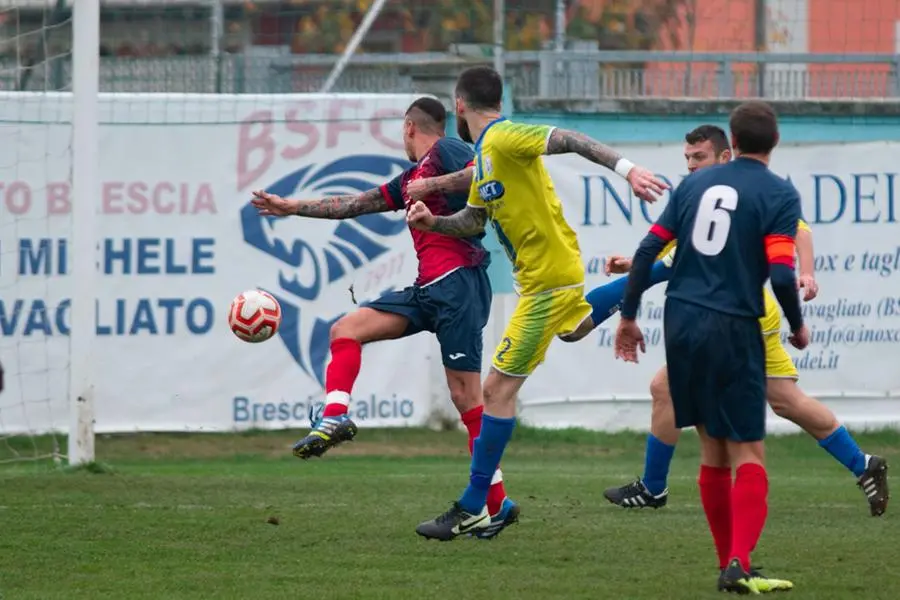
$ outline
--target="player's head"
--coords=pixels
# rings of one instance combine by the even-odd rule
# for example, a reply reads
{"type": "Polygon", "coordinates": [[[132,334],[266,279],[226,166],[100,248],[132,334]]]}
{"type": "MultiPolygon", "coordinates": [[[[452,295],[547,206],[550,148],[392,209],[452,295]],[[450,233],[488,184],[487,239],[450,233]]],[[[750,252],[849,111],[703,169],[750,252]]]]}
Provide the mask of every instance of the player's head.
{"type": "Polygon", "coordinates": [[[406,111],[403,130],[404,147],[409,159],[414,162],[419,160],[418,153],[427,150],[424,146],[430,147],[436,137],[444,137],[447,113],[442,103],[434,98],[422,97],[413,102],[406,111]]]}
{"type": "Polygon", "coordinates": [[[494,69],[484,66],[479,66],[466,69],[459,77],[455,89],[456,103],[457,127],[460,138],[469,143],[474,142],[466,119],[467,115],[480,112],[497,112],[501,110],[503,87],[502,81],[499,75],[494,69]]]}
{"type": "Polygon", "coordinates": [[[772,107],[767,103],[760,101],[748,101],[735,108],[732,112],[730,118],[731,142],[736,155],[748,154],[753,155],[769,155],[779,141],[779,134],[776,115],[772,107]]]}
{"type": "Polygon", "coordinates": [[[731,160],[731,149],[725,131],[720,127],[706,123],[685,134],[684,155],[686,159],[688,171],[693,172],[699,169],[716,164],[726,163],[731,160]]]}

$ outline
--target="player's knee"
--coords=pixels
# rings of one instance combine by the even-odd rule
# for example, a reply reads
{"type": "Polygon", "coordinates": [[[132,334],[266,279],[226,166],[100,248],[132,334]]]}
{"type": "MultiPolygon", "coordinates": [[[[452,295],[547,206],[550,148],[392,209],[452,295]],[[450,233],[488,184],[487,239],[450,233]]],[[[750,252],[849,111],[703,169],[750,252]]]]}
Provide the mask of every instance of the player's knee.
{"type": "Polygon", "coordinates": [[[584,338],[595,328],[591,316],[589,316],[581,322],[576,330],[569,333],[558,336],[561,341],[569,343],[576,342],[584,338]]]}
{"type": "Polygon", "coordinates": [[[665,403],[669,403],[669,398],[670,394],[669,389],[669,383],[667,375],[667,371],[663,369],[656,374],[650,384],[650,391],[654,409],[659,405],[665,403]]]}
{"type": "Polygon", "coordinates": [[[524,378],[518,378],[502,374],[492,369],[485,382],[483,390],[483,399],[485,407],[493,414],[515,414],[515,404],[518,391],[524,381],[524,378]]]}
{"type": "Polygon", "coordinates": [[[470,411],[483,403],[480,377],[480,373],[465,373],[448,370],[448,375],[447,379],[451,400],[455,407],[461,414],[470,411]]]}
{"type": "Polygon", "coordinates": [[[580,332],[576,331],[571,333],[558,336],[561,341],[568,343],[576,342],[582,339],[586,336],[588,332],[580,332]]]}
{"type": "Polygon", "coordinates": [[[771,408],[776,415],[783,418],[788,418],[796,408],[796,406],[803,398],[797,395],[799,391],[792,380],[778,379],[770,379],[767,384],[767,400],[771,408]]]}
{"type": "Polygon", "coordinates": [[[342,338],[357,339],[355,330],[353,323],[352,313],[343,316],[336,321],[331,327],[329,333],[331,341],[342,338]]]}

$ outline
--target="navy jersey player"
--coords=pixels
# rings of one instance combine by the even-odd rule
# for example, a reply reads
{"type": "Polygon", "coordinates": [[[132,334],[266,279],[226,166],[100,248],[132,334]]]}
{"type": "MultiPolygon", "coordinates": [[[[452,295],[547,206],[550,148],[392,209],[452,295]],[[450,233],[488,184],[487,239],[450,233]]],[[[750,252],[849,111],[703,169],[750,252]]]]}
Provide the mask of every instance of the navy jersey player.
{"type": "Polygon", "coordinates": [[[793,186],[767,169],[770,155],[778,140],[777,120],[770,106],[762,102],[748,102],[736,108],[730,118],[732,144],[737,158],[729,163],[703,169],[687,177],[672,195],[668,205],[636,252],[621,312],[622,317],[616,337],[616,356],[636,362],[638,348],[643,349],[643,340],[635,319],[641,295],[649,285],[652,263],[667,243],[681,239],[668,288],[664,314],[665,345],[670,389],[678,428],[696,426],[702,442],[700,484],[701,499],[719,556],[728,556],[718,582],[721,590],[752,593],[792,587],[791,582],[766,579],[750,569],[750,555],[763,530],[767,512],[768,479],[764,464],[765,413],[765,352],[759,319],[764,313],[762,286],[770,277],[774,293],[791,327],[791,342],[802,350],[808,343],[809,334],[803,322],[794,273],[794,240],[801,215],[799,196],[793,186]]]}
{"type": "MultiPolygon", "coordinates": [[[[426,331],[437,334],[451,398],[469,433],[469,450],[480,433],[483,405],[481,382],[482,331],[489,317],[492,293],[486,270],[489,256],[481,244],[482,233],[465,239],[410,228],[418,262],[418,277],[413,285],[402,290],[388,293],[339,319],[331,328],[331,359],[325,374],[326,401],[322,416],[307,435],[294,445],[293,453],[303,459],[321,455],[334,446],[354,438],[358,428],[348,415],[352,389],[361,367],[362,345],[383,340],[395,339],[426,331]]],[[[336,196],[307,201],[280,198],[262,191],[254,192],[253,203],[263,215],[285,216],[290,215],[329,219],[347,219],[370,213],[404,210],[412,203],[406,189],[410,182],[465,170],[475,157],[470,146],[458,139],[444,137],[446,110],[439,101],[427,97],[416,100],[407,110],[404,122],[404,145],[409,159],[417,163],[384,185],[356,195],[336,196]]],[[[490,526],[478,532],[478,537],[492,537],[517,518],[518,508],[505,494],[500,469],[494,474],[488,500],[488,509],[492,517],[490,526]]],[[[464,208],[469,200],[467,188],[457,193],[431,193],[424,201],[434,214],[448,216],[464,208]]]]}

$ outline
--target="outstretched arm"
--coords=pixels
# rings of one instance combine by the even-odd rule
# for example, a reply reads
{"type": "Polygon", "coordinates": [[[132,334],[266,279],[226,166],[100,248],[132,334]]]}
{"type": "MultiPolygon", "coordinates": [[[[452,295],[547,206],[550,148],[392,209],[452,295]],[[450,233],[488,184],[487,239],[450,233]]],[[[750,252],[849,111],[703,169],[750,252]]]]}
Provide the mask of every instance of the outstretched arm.
{"type": "Polygon", "coordinates": [[[259,209],[261,216],[288,216],[292,215],[323,219],[343,219],[352,218],[365,214],[391,211],[393,208],[380,188],[374,188],[360,194],[331,196],[316,200],[304,200],[284,198],[264,191],[257,191],[253,192],[252,204],[259,209]]]}
{"type": "Polygon", "coordinates": [[[647,202],[655,202],[665,189],[670,187],[667,183],[658,178],[649,170],[634,164],[612,148],[579,132],[557,128],[552,131],[547,139],[545,155],[575,153],[590,161],[614,171],[629,182],[636,196],[647,202]]]}
{"type": "MultiPolygon", "coordinates": [[[[624,158],[621,154],[612,148],[579,132],[557,128],[551,133],[547,142],[546,155],[575,153],[590,161],[612,170],[616,170],[616,165],[624,158]]],[[[625,174],[620,173],[623,177],[627,175],[627,171],[625,174]]]]}

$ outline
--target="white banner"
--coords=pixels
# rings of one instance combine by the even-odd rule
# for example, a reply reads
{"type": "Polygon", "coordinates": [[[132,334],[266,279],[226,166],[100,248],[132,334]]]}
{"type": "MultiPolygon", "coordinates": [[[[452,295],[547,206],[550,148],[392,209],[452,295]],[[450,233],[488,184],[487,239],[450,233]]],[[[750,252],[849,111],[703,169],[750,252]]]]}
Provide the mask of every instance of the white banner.
{"type": "MultiPolygon", "coordinates": [[[[97,293],[96,342],[92,358],[96,384],[96,430],[224,430],[236,428],[304,427],[310,405],[322,402],[330,323],[352,307],[350,285],[359,301],[413,282],[417,264],[403,213],[372,214],[350,221],[260,218],[248,203],[251,190],[263,188],[283,195],[315,198],[337,193],[356,193],[385,183],[409,166],[402,144],[402,116],[414,96],[225,96],[107,95],[102,98],[98,250],[74,255],[67,246],[70,227],[71,97],[12,93],[0,99],[0,122],[4,132],[0,146],[0,325],[3,334],[0,356],[7,373],[7,388],[0,397],[0,432],[67,427],[68,302],[73,293],[97,293]],[[226,318],[230,301],[240,291],[259,286],[279,298],[285,318],[276,338],[256,346],[241,342],[229,331],[226,318]],[[75,260],[97,261],[97,290],[85,290],[66,275],[75,260]]],[[[365,426],[423,425],[431,402],[427,335],[366,347],[350,413],[365,426]]]]}
{"type": "MultiPolygon", "coordinates": [[[[816,275],[821,288],[818,298],[802,307],[812,334],[812,342],[806,351],[790,350],[800,371],[800,387],[830,404],[843,419],[862,425],[900,424],[900,371],[895,367],[900,359],[900,254],[900,188],[896,158],[900,145],[893,142],[843,145],[788,146],[777,149],[773,157],[772,170],[793,180],[803,199],[803,209],[814,235],[816,275]]],[[[647,427],[650,380],[664,362],[662,323],[664,286],[657,286],[645,296],[639,321],[645,331],[648,349],[638,366],[614,361],[611,345],[619,317],[613,317],[580,344],[554,343],[545,362],[527,384],[522,392],[523,417],[546,426],[582,426],[607,429],[647,427]]],[[[626,182],[576,156],[550,157],[546,161],[565,208],[566,217],[576,229],[586,266],[588,289],[609,281],[602,273],[603,258],[611,254],[631,255],[668,198],[654,205],[642,205],[630,195],[626,182]]],[[[656,171],[675,185],[687,174],[680,145],[626,148],[627,157],[656,171]]]]}
{"type": "MultiPolygon", "coordinates": [[[[64,95],[10,94],[0,97],[0,358],[5,366],[7,390],[0,396],[0,433],[67,428],[69,297],[97,294],[94,355],[97,431],[220,430],[306,426],[308,406],[321,403],[330,323],[353,307],[348,289],[352,283],[358,301],[411,283],[417,264],[402,214],[373,215],[346,222],[259,218],[247,203],[253,188],[302,197],[358,192],[389,180],[408,166],[401,142],[401,116],[413,96],[280,96],[104,95],[102,101],[99,237],[95,253],[70,246],[71,97],[64,95]],[[277,338],[256,346],[233,337],[225,322],[229,303],[238,292],[257,286],[278,296],[286,316],[277,338]],[[97,262],[97,288],[90,290],[67,276],[75,259],[97,262]]],[[[814,230],[820,297],[804,307],[814,338],[809,351],[795,352],[804,389],[827,399],[849,423],[899,422],[900,294],[900,231],[895,193],[897,143],[783,147],[776,152],[773,169],[791,177],[804,198],[804,211],[814,230]]],[[[617,316],[578,344],[554,343],[545,362],[522,390],[522,418],[540,426],[647,427],[649,380],[664,361],[661,325],[663,286],[646,295],[640,322],[645,327],[649,350],[638,366],[613,361],[611,343],[617,316]]],[[[662,206],[639,206],[620,179],[576,156],[547,159],[567,215],[579,234],[590,287],[609,281],[601,273],[603,258],[611,253],[631,254],[662,206]]],[[[435,343],[427,334],[366,347],[352,411],[363,426],[423,425],[434,409],[448,410],[449,400],[435,343]]],[[[677,183],[685,172],[680,145],[629,147],[627,155],[677,183]]],[[[516,298],[500,293],[485,338],[485,367],[516,298]]]]}

